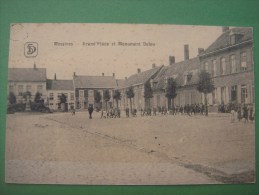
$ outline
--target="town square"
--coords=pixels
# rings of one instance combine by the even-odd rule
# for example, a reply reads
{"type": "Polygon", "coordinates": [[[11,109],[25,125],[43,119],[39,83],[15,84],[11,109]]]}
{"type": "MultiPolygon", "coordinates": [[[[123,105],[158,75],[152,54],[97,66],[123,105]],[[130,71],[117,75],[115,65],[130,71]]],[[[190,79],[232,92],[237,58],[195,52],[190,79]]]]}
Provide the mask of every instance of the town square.
{"type": "Polygon", "coordinates": [[[253,38],[253,29],[248,27],[218,27],[163,25],[97,24],[13,24],[11,28],[7,94],[6,151],[5,179],[7,183],[118,185],[234,184],[255,182],[255,121],[253,38]],[[43,31],[50,36],[41,39],[39,34],[43,31]],[[71,35],[76,35],[72,41],[71,35]]]}

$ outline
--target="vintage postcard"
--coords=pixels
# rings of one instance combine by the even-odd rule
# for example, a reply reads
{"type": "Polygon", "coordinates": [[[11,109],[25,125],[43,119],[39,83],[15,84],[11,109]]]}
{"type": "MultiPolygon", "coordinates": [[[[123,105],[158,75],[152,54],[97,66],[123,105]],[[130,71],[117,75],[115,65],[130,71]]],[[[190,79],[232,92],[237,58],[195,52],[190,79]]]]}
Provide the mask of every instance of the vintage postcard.
{"type": "Polygon", "coordinates": [[[16,23],[10,25],[10,42],[8,70],[5,179],[5,183],[38,184],[122,185],[162,185],[255,183],[255,132],[254,117],[255,113],[253,43],[253,29],[248,27],[167,25],[147,24],[100,24],[66,23],[16,23]]]}

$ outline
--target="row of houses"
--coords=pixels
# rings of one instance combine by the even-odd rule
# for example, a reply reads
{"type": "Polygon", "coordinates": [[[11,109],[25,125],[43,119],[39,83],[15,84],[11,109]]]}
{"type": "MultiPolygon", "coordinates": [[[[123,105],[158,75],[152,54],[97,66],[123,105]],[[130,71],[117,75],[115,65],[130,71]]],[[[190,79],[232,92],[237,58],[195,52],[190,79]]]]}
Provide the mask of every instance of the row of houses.
{"type": "Polygon", "coordinates": [[[230,102],[245,104],[254,104],[254,79],[253,42],[252,28],[233,28],[223,27],[221,35],[206,49],[198,48],[198,56],[189,59],[189,46],[184,44],[184,60],[177,63],[174,56],[169,56],[168,64],[159,66],[153,64],[149,70],[143,71],[139,68],[136,73],[124,79],[116,79],[114,74],[111,76],[105,76],[103,72],[101,76],[90,76],[73,74],[73,79],[69,80],[63,80],[57,79],[56,73],[54,79],[47,79],[46,69],[41,68],[37,68],[35,64],[33,68],[9,68],[8,87],[8,93],[13,92],[17,97],[18,102],[24,102],[22,94],[27,91],[30,91],[32,95],[32,101],[37,91],[41,93],[45,103],[51,109],[56,110],[60,108],[60,97],[63,93],[67,98],[67,105],[68,109],[75,108],[79,110],[85,110],[90,105],[97,107],[94,96],[95,92],[99,91],[101,95],[101,102],[97,105],[102,108],[105,104],[104,97],[104,91],[108,90],[111,95],[110,99],[107,103],[108,108],[112,107],[116,104],[113,98],[113,93],[118,89],[122,95],[118,105],[120,109],[125,109],[130,106],[129,98],[127,98],[126,91],[132,86],[135,95],[132,99],[132,107],[138,110],[145,108],[147,103],[144,97],[145,83],[149,82],[152,88],[153,94],[153,98],[151,98],[151,107],[169,107],[168,102],[165,96],[165,91],[168,79],[171,78],[175,79],[177,83],[177,96],[174,101],[174,106],[183,106],[187,104],[196,104],[204,102],[204,96],[196,90],[200,70],[205,70],[211,74],[216,89],[208,95],[208,102],[211,107],[216,107],[221,104],[226,104],[230,102]]]}

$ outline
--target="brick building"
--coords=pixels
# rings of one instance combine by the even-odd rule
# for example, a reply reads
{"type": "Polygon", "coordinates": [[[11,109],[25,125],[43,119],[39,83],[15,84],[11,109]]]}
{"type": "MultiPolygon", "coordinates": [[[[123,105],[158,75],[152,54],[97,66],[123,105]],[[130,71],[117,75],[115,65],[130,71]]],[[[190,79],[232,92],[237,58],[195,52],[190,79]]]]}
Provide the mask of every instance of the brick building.
{"type": "Polygon", "coordinates": [[[215,86],[215,90],[209,96],[208,103],[211,105],[217,106],[220,104],[227,104],[231,102],[233,103],[250,104],[254,104],[254,75],[253,68],[254,70],[253,53],[253,39],[252,28],[241,28],[239,27],[231,29],[227,27],[222,27],[222,33],[206,50],[202,52],[199,56],[201,63],[201,68],[207,71],[211,74],[214,81],[215,86]]]}

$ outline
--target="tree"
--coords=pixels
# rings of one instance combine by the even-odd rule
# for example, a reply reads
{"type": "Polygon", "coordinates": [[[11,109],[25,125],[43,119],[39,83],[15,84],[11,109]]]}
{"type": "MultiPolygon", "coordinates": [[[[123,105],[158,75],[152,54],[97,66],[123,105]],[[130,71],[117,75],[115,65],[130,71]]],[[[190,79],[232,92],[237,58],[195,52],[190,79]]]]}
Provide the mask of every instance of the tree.
{"type": "Polygon", "coordinates": [[[14,93],[12,92],[10,92],[9,95],[8,100],[9,98],[9,103],[11,104],[15,104],[16,102],[16,97],[14,93]]]}
{"type": "Polygon", "coordinates": [[[176,93],[177,87],[177,83],[173,78],[169,78],[168,80],[167,78],[167,82],[165,91],[165,93],[166,91],[165,96],[168,100],[168,109],[170,109],[172,104],[172,100],[174,100],[174,99],[177,95],[177,91],[176,93]]]}
{"type": "Polygon", "coordinates": [[[67,97],[63,92],[60,97],[60,100],[61,108],[64,112],[66,109],[65,105],[67,101],[67,97]]]}
{"type": "Polygon", "coordinates": [[[130,110],[132,114],[132,97],[133,99],[135,95],[134,92],[133,87],[132,86],[128,88],[126,92],[127,98],[131,99],[130,100],[130,110]]]}
{"type": "Polygon", "coordinates": [[[204,94],[205,102],[205,111],[207,117],[208,115],[207,94],[213,92],[214,88],[214,84],[210,74],[207,71],[203,70],[202,70],[199,75],[199,79],[197,89],[199,92],[204,94]]]}
{"type": "Polygon", "coordinates": [[[118,101],[121,100],[121,94],[119,90],[115,90],[113,95],[113,99],[115,99],[117,108],[118,108],[118,101]]]}
{"type": "Polygon", "coordinates": [[[37,103],[42,103],[42,94],[38,92],[35,94],[34,102],[37,103]]]}
{"type": "Polygon", "coordinates": [[[67,97],[63,92],[60,97],[60,101],[61,105],[62,103],[66,103],[67,101],[67,97]]]}
{"type": "Polygon", "coordinates": [[[105,90],[104,91],[103,98],[105,102],[106,109],[107,111],[107,103],[110,99],[111,97],[110,93],[108,89],[107,89],[105,90]]]}
{"type": "Polygon", "coordinates": [[[27,91],[23,93],[22,96],[25,100],[26,102],[29,101],[30,101],[31,97],[31,92],[29,91],[27,91]]]}
{"type": "Polygon", "coordinates": [[[97,109],[100,109],[100,106],[99,105],[101,101],[102,97],[100,91],[96,90],[94,92],[94,98],[95,102],[98,106],[97,105],[97,109]]]}
{"type": "Polygon", "coordinates": [[[144,85],[144,97],[147,102],[148,102],[148,106],[146,107],[150,108],[151,106],[150,99],[153,98],[153,90],[152,90],[150,82],[146,82],[144,85]]]}

